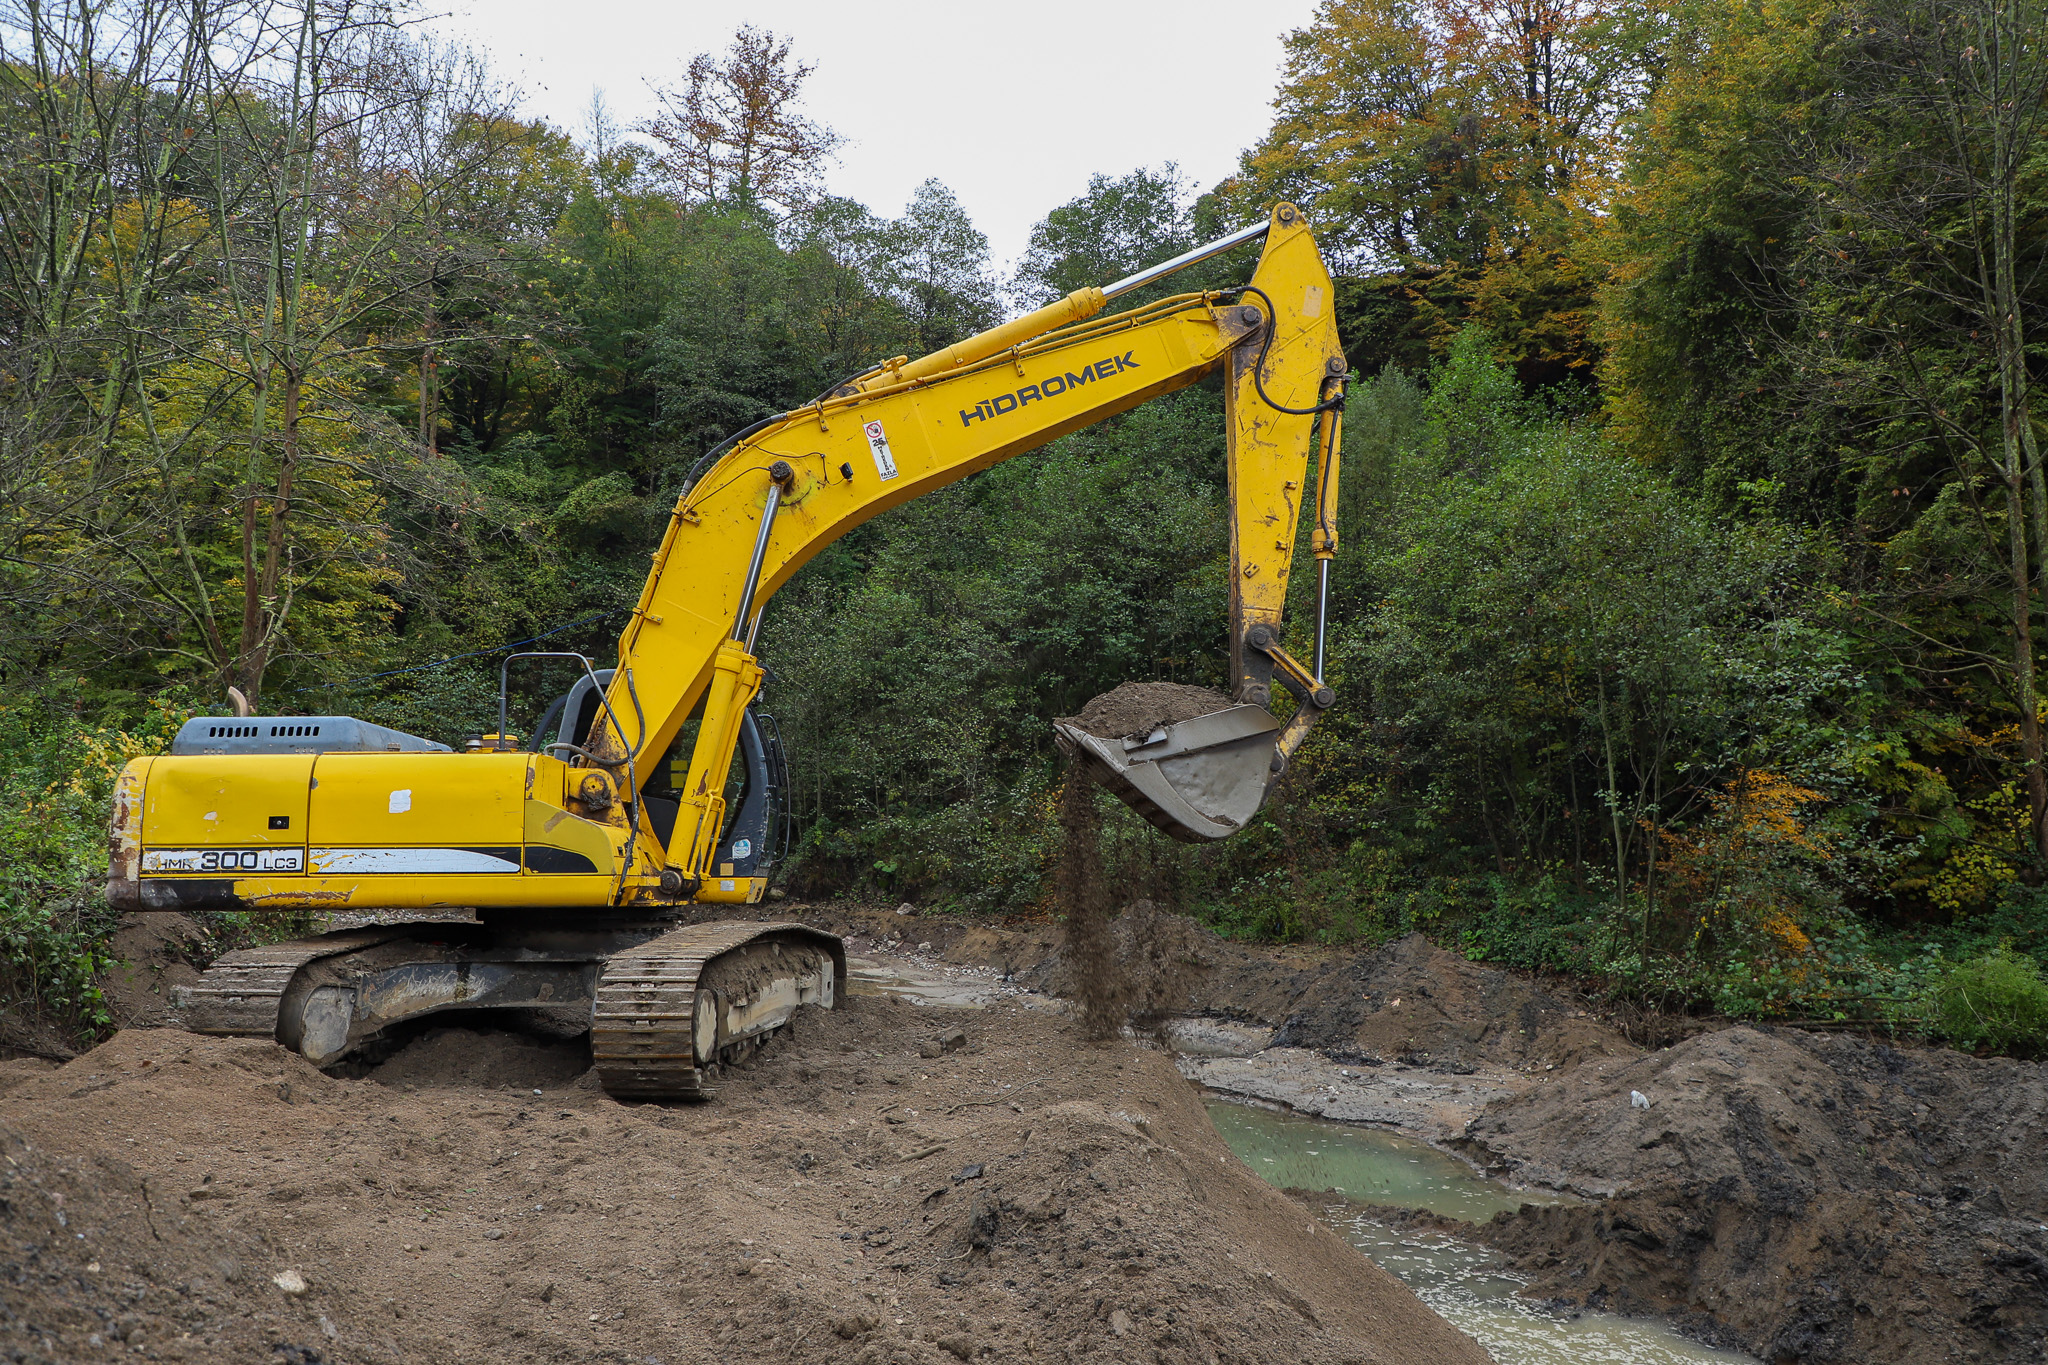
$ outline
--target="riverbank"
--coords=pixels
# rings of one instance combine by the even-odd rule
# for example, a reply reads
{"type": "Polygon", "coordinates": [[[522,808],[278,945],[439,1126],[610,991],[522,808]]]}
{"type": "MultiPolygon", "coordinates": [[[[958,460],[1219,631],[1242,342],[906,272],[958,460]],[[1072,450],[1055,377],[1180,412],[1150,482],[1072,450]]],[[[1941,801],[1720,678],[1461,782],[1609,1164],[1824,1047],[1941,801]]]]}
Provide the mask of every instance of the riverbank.
{"type": "MultiPolygon", "coordinates": [[[[2048,1116],[2048,1076],[2041,1065],[1793,1028],[1722,1026],[1659,1049],[1640,1049],[1583,1002],[1531,981],[1456,958],[1415,937],[1323,967],[1272,1025],[1271,1045],[1252,1056],[1183,1059],[1182,1071],[1205,1086],[1320,1116],[1374,1124],[1418,1136],[1515,1185],[1574,1193],[1597,1202],[1504,1212],[1468,1234],[1505,1253],[1533,1296],[1555,1303],[1664,1318],[1772,1362],[2037,1361],[2048,1339],[2048,1152],[2039,1139],[2048,1116]]],[[[1210,998],[1228,1005],[1225,974],[1210,973],[1210,998]]]]}
{"type": "MultiPolygon", "coordinates": [[[[1461,1157],[1482,1173],[1531,1189],[1573,1192],[1591,1204],[1523,1209],[1459,1231],[1500,1250],[1536,1297],[1555,1304],[1661,1317],[1772,1362],[2038,1361],[2048,1340],[2048,1082],[2043,1065],[1793,1028],[1704,1023],[1668,1047],[1639,1047],[1597,1004],[1550,983],[1468,962],[1413,936],[1368,953],[1255,948],[1195,935],[1188,1016],[1167,1026],[1183,1074],[1203,1087],[1315,1116],[1406,1133],[1461,1157]]],[[[1061,995],[1072,985],[1054,935],[1037,926],[964,926],[868,912],[843,920],[867,944],[929,944],[921,956],[1061,995]]]]}

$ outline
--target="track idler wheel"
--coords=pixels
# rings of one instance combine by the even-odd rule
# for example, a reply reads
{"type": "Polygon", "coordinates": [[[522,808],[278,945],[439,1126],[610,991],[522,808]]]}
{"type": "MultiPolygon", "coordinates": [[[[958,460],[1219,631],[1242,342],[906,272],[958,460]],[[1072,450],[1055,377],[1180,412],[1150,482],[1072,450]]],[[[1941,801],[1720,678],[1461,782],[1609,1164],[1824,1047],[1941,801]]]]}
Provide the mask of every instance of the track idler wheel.
{"type": "Polygon", "coordinates": [[[714,1070],[748,1055],[806,1004],[831,1009],[845,992],[844,944],[835,936],[802,925],[728,922],[682,928],[612,957],[599,983],[592,1032],[593,1055],[604,1090],[616,1098],[664,1099],[708,1096],[714,1070]]]}

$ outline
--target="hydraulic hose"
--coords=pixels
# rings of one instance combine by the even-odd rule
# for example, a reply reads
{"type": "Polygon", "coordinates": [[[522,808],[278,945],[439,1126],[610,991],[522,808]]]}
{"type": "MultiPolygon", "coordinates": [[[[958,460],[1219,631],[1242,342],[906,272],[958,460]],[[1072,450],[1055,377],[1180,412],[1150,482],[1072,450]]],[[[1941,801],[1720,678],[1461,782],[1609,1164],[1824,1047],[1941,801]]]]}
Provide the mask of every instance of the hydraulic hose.
{"type": "Polygon", "coordinates": [[[1261,289],[1253,285],[1241,286],[1239,293],[1257,294],[1266,303],[1267,327],[1253,371],[1256,390],[1260,399],[1277,412],[1289,415],[1306,416],[1342,410],[1345,400],[1341,388],[1338,394],[1311,407],[1298,409],[1281,405],[1268,395],[1263,384],[1263,370],[1277,323],[1277,312],[1270,297],[1261,289]]]}

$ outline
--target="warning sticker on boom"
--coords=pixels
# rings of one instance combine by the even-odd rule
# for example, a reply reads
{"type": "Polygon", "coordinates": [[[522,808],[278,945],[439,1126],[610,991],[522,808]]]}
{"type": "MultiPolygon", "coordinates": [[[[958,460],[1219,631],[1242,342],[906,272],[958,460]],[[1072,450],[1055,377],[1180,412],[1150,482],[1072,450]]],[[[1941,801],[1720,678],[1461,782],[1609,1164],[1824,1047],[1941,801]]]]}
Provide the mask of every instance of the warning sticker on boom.
{"type": "Polygon", "coordinates": [[[884,481],[897,477],[898,471],[882,423],[878,420],[865,422],[864,431],[870,445],[878,475],[884,481]]]}

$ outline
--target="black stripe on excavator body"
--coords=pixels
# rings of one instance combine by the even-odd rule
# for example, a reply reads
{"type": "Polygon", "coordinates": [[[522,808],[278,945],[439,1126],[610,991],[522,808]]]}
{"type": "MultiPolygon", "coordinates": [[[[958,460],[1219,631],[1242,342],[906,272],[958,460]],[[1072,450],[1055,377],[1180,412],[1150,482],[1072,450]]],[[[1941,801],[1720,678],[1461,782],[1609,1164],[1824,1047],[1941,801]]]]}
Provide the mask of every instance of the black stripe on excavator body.
{"type": "Polygon", "coordinates": [[[551,846],[528,845],[525,850],[525,866],[527,871],[542,874],[591,874],[599,871],[594,862],[584,854],[551,846]]]}
{"type": "Polygon", "coordinates": [[[245,903],[234,891],[235,879],[228,877],[203,878],[142,878],[139,887],[140,901],[145,908],[159,910],[214,909],[246,909],[245,903]]]}

